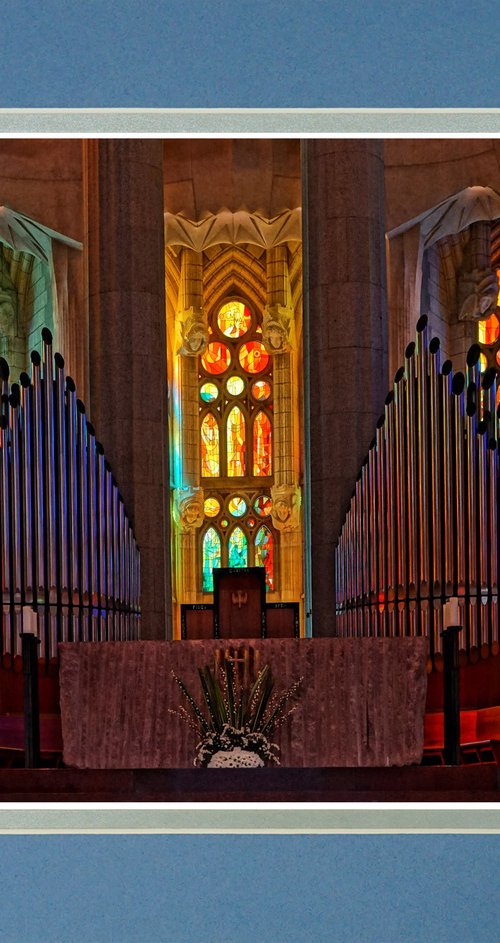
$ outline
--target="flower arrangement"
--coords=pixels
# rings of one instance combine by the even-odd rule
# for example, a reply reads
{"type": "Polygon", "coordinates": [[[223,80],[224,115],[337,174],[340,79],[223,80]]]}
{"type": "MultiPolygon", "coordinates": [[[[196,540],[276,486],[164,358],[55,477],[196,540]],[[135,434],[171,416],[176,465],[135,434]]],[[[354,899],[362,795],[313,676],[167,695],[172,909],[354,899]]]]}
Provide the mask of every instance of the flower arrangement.
{"type": "Polygon", "coordinates": [[[173,674],[175,680],[188,704],[188,709],[182,706],[177,711],[171,711],[179,716],[201,736],[194,764],[201,767],[212,766],[263,766],[265,762],[279,764],[279,747],[269,739],[272,735],[297,708],[288,706],[290,699],[296,696],[303,679],[301,678],[280,694],[273,693],[275,684],[270,665],[266,664],[258,673],[254,683],[244,684],[236,675],[232,661],[225,659],[214,669],[207,665],[198,670],[203,696],[202,706],[198,705],[180,678],[173,674]],[[256,756],[261,762],[253,761],[256,756]]]}

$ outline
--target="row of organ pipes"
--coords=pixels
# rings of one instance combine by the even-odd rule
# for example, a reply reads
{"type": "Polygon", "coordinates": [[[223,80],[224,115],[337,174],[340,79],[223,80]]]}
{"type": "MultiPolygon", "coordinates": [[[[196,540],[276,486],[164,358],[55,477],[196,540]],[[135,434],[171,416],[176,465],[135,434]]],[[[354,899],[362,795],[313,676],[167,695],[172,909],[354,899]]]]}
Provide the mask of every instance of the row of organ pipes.
{"type": "Polygon", "coordinates": [[[443,605],[451,596],[459,599],[461,650],[471,663],[499,652],[498,586],[499,582],[498,435],[497,378],[495,368],[480,371],[480,348],[474,344],[467,353],[465,372],[453,372],[450,359],[440,365],[440,342],[436,337],[429,341],[427,316],[422,316],[416,327],[416,341],[407,346],[404,365],[398,370],[357,481],[336,550],[336,607],[337,631],[339,635],[391,637],[423,635],[429,638],[432,665],[439,667],[442,660],[443,605]]]}
{"type": "Polygon", "coordinates": [[[32,631],[34,618],[40,641],[40,657],[47,660],[57,657],[57,644],[61,641],[124,640],[139,637],[140,568],[139,550],[115,479],[81,401],[77,398],[74,380],[65,374],[63,356],[52,352],[52,337],[48,328],[42,331],[42,354],[31,352],[31,376],[22,372],[19,383],[10,384],[8,362],[0,358],[0,543],[2,594],[2,658],[7,667],[21,651],[21,631],[32,631]]]}

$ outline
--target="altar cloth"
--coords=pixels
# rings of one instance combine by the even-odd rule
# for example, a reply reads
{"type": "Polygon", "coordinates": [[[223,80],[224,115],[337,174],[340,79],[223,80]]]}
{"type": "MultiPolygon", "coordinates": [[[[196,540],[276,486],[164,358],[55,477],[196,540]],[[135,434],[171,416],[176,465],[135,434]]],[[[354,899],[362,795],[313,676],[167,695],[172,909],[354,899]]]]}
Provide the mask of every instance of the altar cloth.
{"type": "Polygon", "coordinates": [[[185,768],[193,765],[198,737],[174,712],[184,702],[172,672],[181,678],[198,703],[202,701],[197,668],[214,662],[215,651],[232,647],[253,647],[262,666],[269,661],[276,680],[277,693],[303,677],[295,711],[271,739],[280,746],[280,764],[289,767],[342,767],[406,765],[420,762],[423,750],[424,717],[427,681],[426,670],[427,640],[423,638],[376,639],[313,638],[295,639],[103,642],[60,644],[60,688],[64,763],[69,766],[94,769],[185,768]]]}

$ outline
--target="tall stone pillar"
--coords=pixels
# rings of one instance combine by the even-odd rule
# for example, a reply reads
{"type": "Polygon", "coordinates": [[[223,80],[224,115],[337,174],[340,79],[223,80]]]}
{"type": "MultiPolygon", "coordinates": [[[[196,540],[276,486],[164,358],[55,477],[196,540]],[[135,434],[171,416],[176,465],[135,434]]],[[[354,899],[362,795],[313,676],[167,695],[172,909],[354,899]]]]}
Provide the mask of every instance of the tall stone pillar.
{"type": "Polygon", "coordinates": [[[86,169],[89,308],[89,369],[91,416],[124,498],[141,551],[141,585],[142,637],[159,639],[171,636],[171,609],[169,527],[166,340],[164,277],[162,142],[157,140],[91,140],[86,143],[86,169]]]}
{"type": "Polygon", "coordinates": [[[387,333],[384,236],[383,143],[375,140],[312,140],[305,146],[305,212],[307,236],[306,254],[306,309],[308,313],[310,458],[312,629],[314,635],[329,635],[335,632],[334,551],[356,478],[373,436],[388,388],[387,365],[387,333]]]}

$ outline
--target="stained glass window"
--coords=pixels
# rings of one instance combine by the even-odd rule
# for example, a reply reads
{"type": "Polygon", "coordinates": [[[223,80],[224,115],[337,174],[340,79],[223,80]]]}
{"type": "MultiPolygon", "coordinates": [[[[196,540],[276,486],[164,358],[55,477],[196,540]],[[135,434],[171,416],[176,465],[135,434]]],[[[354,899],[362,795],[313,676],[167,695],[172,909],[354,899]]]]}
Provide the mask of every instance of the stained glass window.
{"type": "Polygon", "coordinates": [[[207,413],[202,421],[201,430],[201,472],[203,477],[218,477],[220,470],[219,445],[219,430],[217,421],[215,417],[212,413],[207,413]]]}
{"type": "Polygon", "coordinates": [[[272,456],[271,423],[269,417],[261,410],[256,416],[254,420],[253,433],[253,472],[254,476],[267,476],[271,475],[272,469],[272,456]]]}
{"type": "Polygon", "coordinates": [[[273,466],[273,360],[262,343],[261,315],[236,299],[214,309],[209,316],[210,343],[198,362],[201,468],[207,491],[204,508],[207,529],[202,544],[203,592],[213,592],[209,556],[212,552],[219,566],[266,566],[266,587],[275,592],[274,562],[278,545],[271,518],[272,503],[270,496],[273,466]]]}
{"type": "Polygon", "coordinates": [[[230,411],[227,421],[227,473],[229,477],[243,477],[246,473],[246,458],[245,454],[246,446],[246,428],[245,419],[240,408],[236,406],[230,411]]]}
{"type": "Polygon", "coordinates": [[[236,301],[231,301],[221,307],[217,319],[219,328],[224,335],[230,338],[235,339],[240,337],[247,333],[251,325],[251,312],[243,303],[236,301]]]}
{"type": "Polygon", "coordinates": [[[202,586],[203,592],[213,592],[213,567],[221,567],[221,543],[220,538],[215,528],[211,527],[206,532],[203,539],[203,581],[202,586]]]}
{"type": "Polygon", "coordinates": [[[488,345],[494,343],[498,338],[500,334],[500,323],[498,318],[494,313],[486,320],[478,322],[478,333],[479,343],[488,345]]]}
{"type": "Polygon", "coordinates": [[[254,374],[262,372],[268,367],[270,357],[261,341],[249,341],[242,345],[239,351],[239,359],[242,369],[249,373],[254,374]]]}
{"type": "Polygon", "coordinates": [[[247,503],[242,497],[238,496],[234,496],[229,500],[228,505],[228,509],[232,516],[237,517],[241,517],[246,513],[247,507],[247,503]]]}
{"type": "Polygon", "coordinates": [[[255,566],[265,566],[266,592],[274,590],[274,547],[272,534],[267,526],[262,524],[255,536],[255,566]]]}
{"type": "Polygon", "coordinates": [[[230,535],[228,543],[228,563],[229,567],[242,567],[247,566],[248,560],[248,548],[246,535],[240,527],[235,527],[230,535]]]}
{"type": "Polygon", "coordinates": [[[217,376],[225,372],[229,367],[231,360],[231,355],[229,350],[226,345],[217,341],[212,341],[207,347],[205,352],[202,357],[202,364],[207,373],[217,376]]]}

